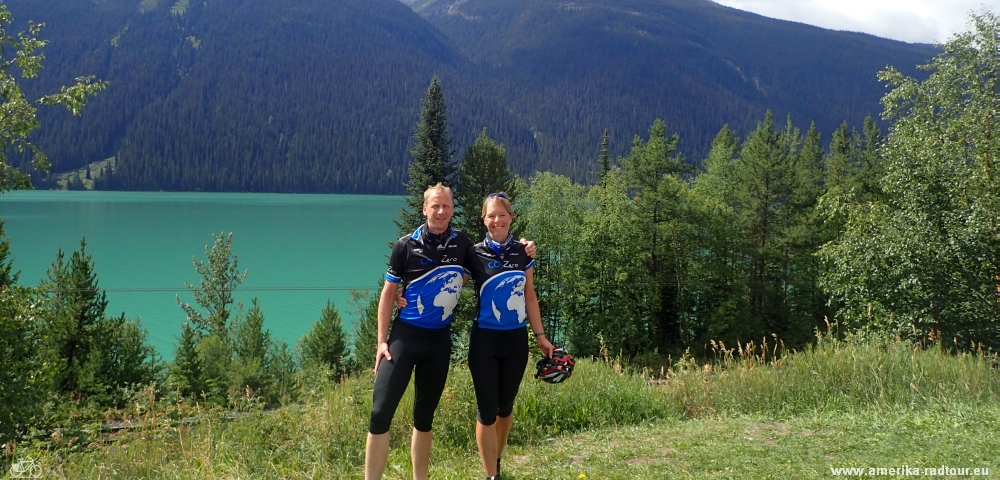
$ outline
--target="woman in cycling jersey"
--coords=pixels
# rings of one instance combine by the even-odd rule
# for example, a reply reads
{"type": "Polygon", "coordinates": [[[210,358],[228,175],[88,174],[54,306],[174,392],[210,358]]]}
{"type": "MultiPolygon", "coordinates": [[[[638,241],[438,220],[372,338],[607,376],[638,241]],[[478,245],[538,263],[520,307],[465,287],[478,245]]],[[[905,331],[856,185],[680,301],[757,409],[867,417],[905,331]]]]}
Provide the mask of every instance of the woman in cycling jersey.
{"type": "Polygon", "coordinates": [[[523,245],[514,241],[509,229],[513,218],[513,211],[508,197],[503,192],[487,196],[482,209],[482,218],[489,234],[483,241],[470,247],[466,255],[466,264],[475,283],[478,301],[478,312],[471,329],[468,360],[477,399],[476,441],[487,478],[499,476],[500,458],[513,422],[513,406],[528,360],[528,334],[526,326],[530,325],[539,349],[546,356],[552,356],[554,347],[546,338],[542,326],[537,298],[533,286],[533,272],[534,260],[526,255],[523,245]]]}

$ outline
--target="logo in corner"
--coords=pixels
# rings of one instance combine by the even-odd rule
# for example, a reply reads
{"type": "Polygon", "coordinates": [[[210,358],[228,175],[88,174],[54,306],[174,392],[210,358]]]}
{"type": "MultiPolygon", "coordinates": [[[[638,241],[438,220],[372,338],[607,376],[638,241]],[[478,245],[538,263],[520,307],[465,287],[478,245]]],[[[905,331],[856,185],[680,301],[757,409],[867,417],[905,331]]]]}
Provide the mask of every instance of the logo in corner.
{"type": "Polygon", "coordinates": [[[13,464],[10,469],[10,474],[11,478],[41,478],[42,474],[42,469],[41,465],[36,464],[34,460],[30,458],[21,460],[13,464]]]}

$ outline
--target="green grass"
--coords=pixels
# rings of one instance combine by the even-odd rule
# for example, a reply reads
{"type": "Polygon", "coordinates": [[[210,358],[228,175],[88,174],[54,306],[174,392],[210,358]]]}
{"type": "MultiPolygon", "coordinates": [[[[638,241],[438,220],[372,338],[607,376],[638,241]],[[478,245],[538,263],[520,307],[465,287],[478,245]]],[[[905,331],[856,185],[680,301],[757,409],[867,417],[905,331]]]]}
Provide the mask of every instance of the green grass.
{"type": "MultiPolygon", "coordinates": [[[[580,361],[572,379],[561,385],[546,385],[526,376],[515,410],[515,424],[509,448],[504,455],[505,474],[510,480],[589,478],[794,478],[830,476],[830,467],[988,467],[994,475],[1000,471],[1000,373],[981,357],[948,355],[899,344],[840,342],[821,339],[817,346],[776,360],[757,347],[728,354],[720,347],[718,361],[706,367],[685,359],[663,376],[629,374],[616,360],[580,361]]],[[[217,411],[200,410],[198,425],[178,424],[167,407],[142,412],[142,427],[74,453],[26,447],[13,453],[16,458],[33,458],[53,478],[361,478],[372,378],[364,375],[339,385],[316,385],[305,403],[267,412],[255,410],[233,421],[218,420],[217,411]]],[[[435,419],[435,444],[431,467],[431,478],[477,478],[482,476],[473,438],[474,407],[471,381],[465,368],[455,367],[435,419]]],[[[408,444],[412,395],[406,394],[391,431],[392,447],[386,478],[409,478],[408,444]]]]}

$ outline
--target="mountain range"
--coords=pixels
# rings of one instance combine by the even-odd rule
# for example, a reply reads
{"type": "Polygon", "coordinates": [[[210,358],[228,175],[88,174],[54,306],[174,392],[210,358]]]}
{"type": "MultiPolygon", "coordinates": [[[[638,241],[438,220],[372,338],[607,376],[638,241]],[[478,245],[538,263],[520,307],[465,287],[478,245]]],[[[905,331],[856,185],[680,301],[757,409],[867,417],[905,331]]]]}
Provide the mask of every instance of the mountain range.
{"type": "MultiPolygon", "coordinates": [[[[716,133],[726,124],[741,134],[751,130],[768,109],[806,129],[812,121],[827,135],[843,122],[859,126],[865,115],[880,113],[879,99],[886,92],[875,74],[890,64],[911,76],[938,51],[933,47],[771,19],[702,0],[416,0],[319,0],[6,0],[6,4],[22,26],[29,20],[46,22],[41,36],[49,41],[42,76],[24,83],[29,96],[49,92],[81,75],[94,75],[111,83],[77,118],[53,109],[42,109],[33,141],[50,157],[56,174],[113,158],[114,174],[99,178],[97,188],[132,190],[403,193],[412,134],[430,77],[441,77],[457,159],[482,129],[505,146],[513,170],[522,175],[545,169],[592,182],[603,131],[609,129],[613,154],[625,155],[635,135],[643,135],[657,117],[680,136],[680,149],[693,163],[701,160],[716,133]]],[[[34,172],[34,182],[41,188],[53,185],[55,176],[34,172]]]]}

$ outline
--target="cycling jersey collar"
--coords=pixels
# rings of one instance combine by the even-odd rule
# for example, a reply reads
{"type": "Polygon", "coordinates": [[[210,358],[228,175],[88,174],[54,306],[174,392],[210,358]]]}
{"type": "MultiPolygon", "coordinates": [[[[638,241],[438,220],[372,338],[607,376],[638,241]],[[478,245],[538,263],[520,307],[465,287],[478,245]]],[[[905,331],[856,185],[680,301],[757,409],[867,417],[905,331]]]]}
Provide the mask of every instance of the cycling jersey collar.
{"type": "Polygon", "coordinates": [[[493,252],[498,256],[502,257],[508,252],[510,247],[511,247],[513,238],[511,233],[508,231],[508,235],[505,240],[501,244],[493,240],[488,232],[485,241],[486,245],[490,247],[493,252]]]}
{"type": "Polygon", "coordinates": [[[440,234],[434,234],[426,223],[416,229],[412,235],[412,238],[422,244],[427,248],[434,246],[439,250],[444,250],[451,241],[457,236],[457,232],[449,225],[445,231],[440,234]]]}

